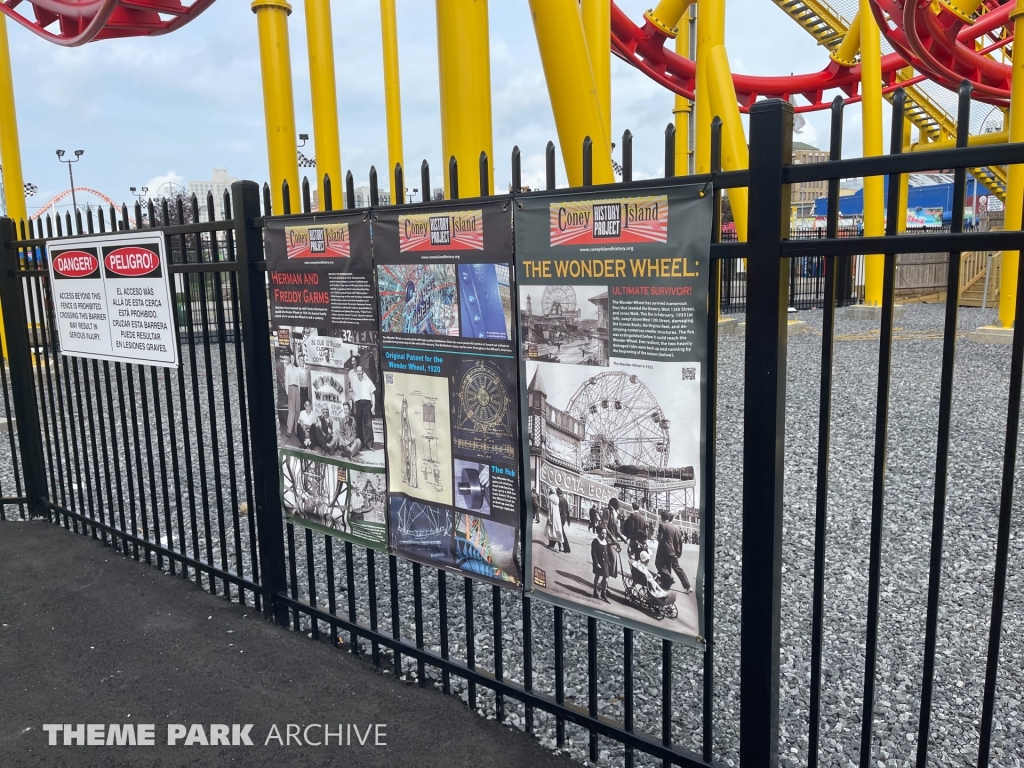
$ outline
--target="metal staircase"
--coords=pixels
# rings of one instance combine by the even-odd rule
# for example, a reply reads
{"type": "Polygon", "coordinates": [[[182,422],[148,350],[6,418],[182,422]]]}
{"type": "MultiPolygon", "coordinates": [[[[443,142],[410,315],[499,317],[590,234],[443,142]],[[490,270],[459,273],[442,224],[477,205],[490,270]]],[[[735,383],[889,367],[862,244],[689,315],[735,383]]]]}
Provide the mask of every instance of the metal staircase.
{"type": "MultiPolygon", "coordinates": [[[[822,0],[772,0],[775,4],[792,18],[821,45],[831,51],[841,43],[849,28],[849,22],[835,9],[822,0]]],[[[904,88],[906,95],[906,117],[932,141],[948,139],[955,137],[955,119],[937,104],[921,89],[912,84],[904,88]]],[[[1007,175],[1005,167],[970,168],[971,173],[993,194],[1005,202],[1007,175]]],[[[897,72],[897,82],[905,82],[914,76],[912,68],[908,67],[897,72]]],[[[885,96],[891,103],[891,93],[885,96]]]]}

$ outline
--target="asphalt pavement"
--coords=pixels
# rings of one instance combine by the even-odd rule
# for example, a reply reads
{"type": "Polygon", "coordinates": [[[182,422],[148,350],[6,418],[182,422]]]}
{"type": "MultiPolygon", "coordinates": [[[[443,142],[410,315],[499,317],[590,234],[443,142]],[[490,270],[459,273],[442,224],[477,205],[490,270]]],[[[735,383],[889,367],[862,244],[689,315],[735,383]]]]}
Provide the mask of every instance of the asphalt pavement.
{"type": "Polygon", "coordinates": [[[0,523],[0,764],[7,766],[195,766],[235,764],[250,766],[318,766],[335,765],[434,768],[462,766],[565,768],[575,763],[542,747],[533,737],[475,714],[457,699],[404,683],[375,670],[369,662],[271,624],[253,610],[198,590],[194,585],[119,554],[99,542],[44,521],[0,523]],[[104,746],[64,744],[65,733],[52,725],[95,726],[80,733],[104,746]],[[137,740],[152,730],[154,745],[105,745],[123,735],[130,723],[137,740]],[[203,746],[221,733],[239,746],[203,746]],[[306,743],[323,741],[326,725],[332,735],[329,745],[306,743]],[[170,732],[179,734],[173,747],[167,744],[170,732]],[[243,732],[253,744],[244,745],[243,732]]]}

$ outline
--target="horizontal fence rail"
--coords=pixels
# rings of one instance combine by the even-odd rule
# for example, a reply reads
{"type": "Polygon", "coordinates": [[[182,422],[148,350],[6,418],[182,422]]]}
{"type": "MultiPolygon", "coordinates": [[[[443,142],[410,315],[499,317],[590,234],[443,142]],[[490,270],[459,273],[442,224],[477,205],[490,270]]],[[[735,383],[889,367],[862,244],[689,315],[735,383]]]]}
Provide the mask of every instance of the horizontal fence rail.
{"type": "MultiPolygon", "coordinates": [[[[717,322],[708,323],[707,481],[704,536],[706,651],[702,653],[545,602],[367,549],[284,521],[281,514],[262,229],[265,218],[312,212],[309,184],[283,193],[283,211],[271,211],[269,186],[239,181],[225,197],[219,221],[212,196],[203,209],[194,197],[136,205],[134,221],[168,237],[181,367],[175,370],[64,357],[57,338],[45,247],[73,234],[126,230],[130,225],[127,208],[31,222],[20,231],[4,220],[4,274],[0,274],[9,366],[3,370],[8,437],[0,436],[0,463],[9,450],[14,473],[0,475],[3,515],[38,514],[272,617],[292,629],[366,657],[384,672],[455,695],[480,712],[604,765],[776,765],[785,754],[806,765],[837,764],[822,742],[831,736],[827,640],[838,631],[861,643],[864,664],[857,709],[843,716],[856,744],[840,758],[867,767],[887,758],[878,751],[879,691],[887,685],[878,668],[884,613],[887,459],[893,412],[896,254],[947,253],[933,488],[928,510],[927,607],[921,632],[908,641],[923,646],[907,749],[922,768],[935,741],[934,703],[956,362],[960,253],[1021,248],[1020,232],[963,232],[965,167],[1024,162],[1024,145],[902,154],[902,97],[894,98],[892,155],[841,160],[842,103],[833,105],[829,161],[790,166],[792,114],[790,105],[771,101],[752,107],[751,169],[721,171],[719,120],[712,133],[714,174],[676,178],[680,184],[704,184],[716,200],[709,311],[746,314],[747,342],[720,341],[717,322]],[[856,259],[868,252],[885,254],[884,296],[879,323],[877,368],[858,371],[872,421],[862,442],[869,488],[867,507],[847,511],[865,539],[864,610],[836,629],[840,606],[828,599],[836,510],[847,491],[832,487],[839,356],[836,309],[858,302],[856,259]],[[938,167],[954,168],[959,205],[949,232],[897,234],[899,176],[938,167]],[[839,179],[866,175],[889,175],[889,226],[881,238],[838,227],[839,179]],[[783,475],[796,454],[811,497],[805,570],[784,568],[792,482],[783,475]],[[830,212],[823,230],[789,232],[788,183],[827,180],[830,212]],[[789,379],[811,379],[817,441],[786,445],[789,379]],[[783,582],[803,578],[808,624],[800,651],[782,647],[783,582]],[[721,195],[741,186],[750,190],[750,242],[733,242],[721,230],[721,195]],[[788,309],[822,310],[813,366],[786,341],[788,309]],[[805,693],[797,712],[780,713],[780,699],[793,685],[805,693]],[[807,663],[781,688],[779,677],[805,655],[807,663]]],[[[994,731],[1008,571],[1024,345],[1024,331],[1015,328],[1008,377],[1000,491],[984,688],[970,763],[985,767],[1007,731],[994,731]]],[[[632,135],[622,140],[621,180],[607,190],[638,192],[667,180],[632,181],[632,135]]],[[[328,177],[320,183],[319,208],[355,207],[352,173],[335,192],[328,177]]],[[[459,173],[490,174],[490,159],[483,154],[480,169],[449,164],[450,198],[457,199],[459,173]]],[[[512,194],[525,196],[518,148],[512,154],[512,194]]],[[[546,189],[555,189],[555,145],[547,144],[546,189]]],[[[419,168],[424,200],[431,198],[430,166],[419,168]]],[[[671,174],[675,136],[666,132],[666,167],[671,174]]],[[[592,145],[583,147],[584,181],[589,186],[592,145]]],[[[370,169],[371,205],[380,204],[376,170],[370,169]]],[[[404,169],[397,167],[393,189],[404,190],[404,169]]]]}

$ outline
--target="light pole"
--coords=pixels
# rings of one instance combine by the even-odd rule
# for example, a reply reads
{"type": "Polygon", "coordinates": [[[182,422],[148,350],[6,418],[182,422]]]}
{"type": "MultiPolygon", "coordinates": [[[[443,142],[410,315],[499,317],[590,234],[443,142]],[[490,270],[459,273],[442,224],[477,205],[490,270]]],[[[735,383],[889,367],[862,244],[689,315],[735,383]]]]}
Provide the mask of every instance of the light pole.
{"type": "Polygon", "coordinates": [[[143,199],[147,194],[149,190],[148,186],[143,186],[140,193],[135,186],[130,187],[130,192],[137,198],[140,205],[141,205],[143,199]]]}
{"type": "Polygon", "coordinates": [[[61,149],[57,149],[56,154],[60,162],[66,163],[68,167],[71,192],[73,205],[74,210],[77,212],[77,206],[73,176],[72,164],[78,161],[84,153],[84,150],[75,150],[74,154],[76,158],[72,159],[64,160],[65,151],[61,149]]]}

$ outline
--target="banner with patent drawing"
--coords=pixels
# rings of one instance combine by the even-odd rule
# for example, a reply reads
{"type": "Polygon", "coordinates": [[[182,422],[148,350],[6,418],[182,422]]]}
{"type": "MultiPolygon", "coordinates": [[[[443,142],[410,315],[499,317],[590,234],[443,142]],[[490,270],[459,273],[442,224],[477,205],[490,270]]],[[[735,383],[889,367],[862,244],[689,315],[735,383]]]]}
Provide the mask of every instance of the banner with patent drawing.
{"type": "Polygon", "coordinates": [[[522,585],[520,534],[521,528],[516,343],[512,313],[514,290],[510,199],[479,200],[374,209],[373,242],[378,293],[388,462],[388,503],[390,547],[399,556],[508,587],[522,585]]]}

